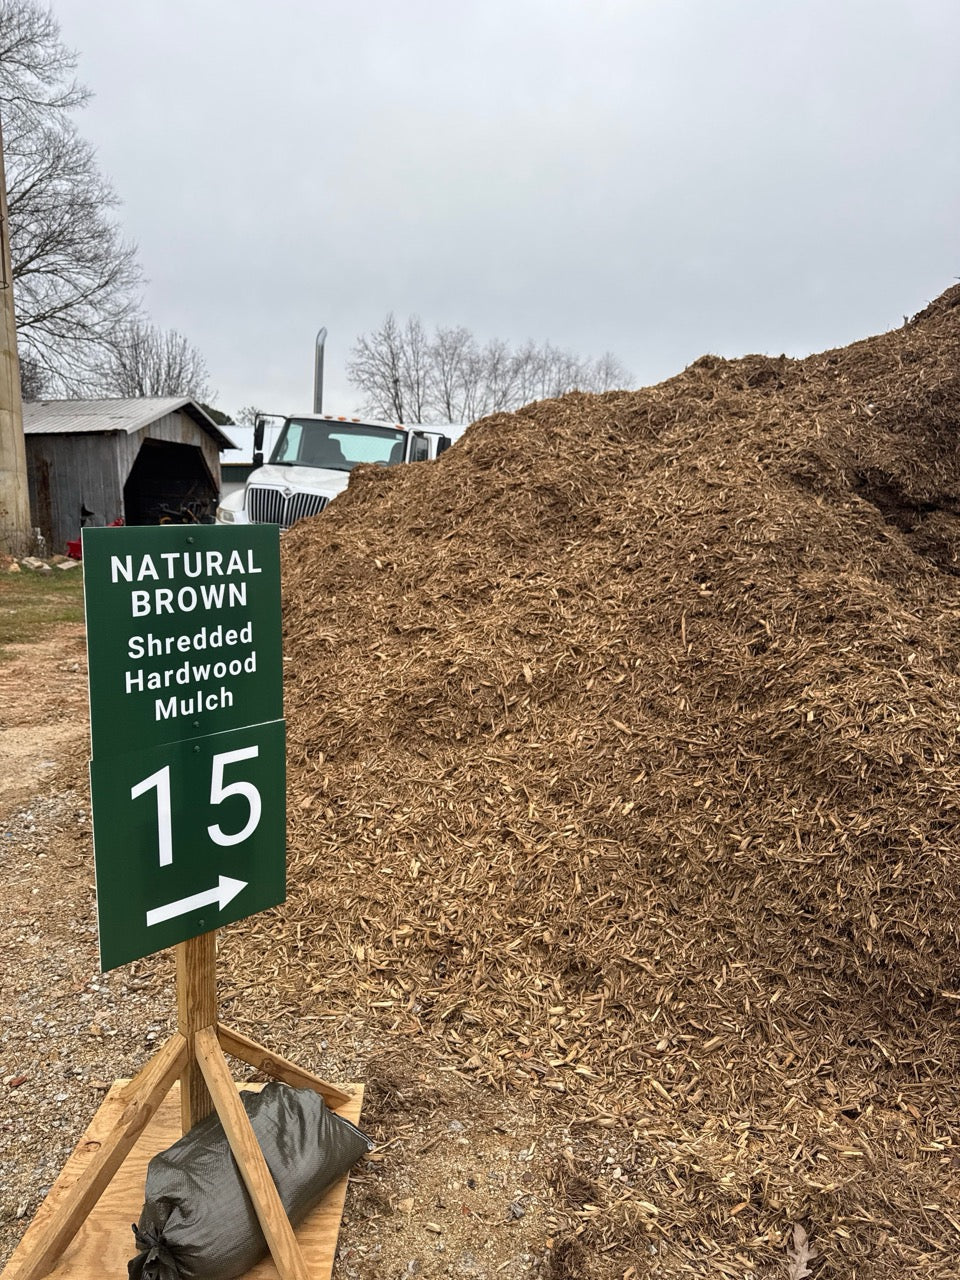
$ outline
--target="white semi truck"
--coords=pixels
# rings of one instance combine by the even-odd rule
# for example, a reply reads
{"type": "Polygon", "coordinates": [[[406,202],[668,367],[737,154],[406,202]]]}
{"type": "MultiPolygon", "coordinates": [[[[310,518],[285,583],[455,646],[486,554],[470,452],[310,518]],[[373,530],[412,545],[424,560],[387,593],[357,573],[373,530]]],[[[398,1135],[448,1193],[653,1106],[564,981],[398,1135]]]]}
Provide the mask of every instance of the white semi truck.
{"type": "MultiPolygon", "coordinates": [[[[320,513],[328,503],[347,487],[350,471],[359,464],[388,466],[437,458],[452,442],[451,435],[414,426],[327,416],[317,413],[286,417],[266,465],[263,456],[265,418],[282,415],[260,415],[255,422],[253,469],[242,489],[224,496],[217,510],[218,523],[275,523],[285,530],[301,519],[320,513]]],[[[445,428],[458,434],[462,428],[445,428]]]]}

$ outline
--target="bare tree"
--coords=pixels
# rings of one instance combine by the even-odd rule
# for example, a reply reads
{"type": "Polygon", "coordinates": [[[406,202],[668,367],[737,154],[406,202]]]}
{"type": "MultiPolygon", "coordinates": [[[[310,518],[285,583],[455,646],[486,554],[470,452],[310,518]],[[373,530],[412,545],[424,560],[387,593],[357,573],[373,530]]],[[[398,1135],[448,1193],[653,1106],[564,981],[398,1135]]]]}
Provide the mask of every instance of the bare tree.
{"type": "Polygon", "coordinates": [[[348,378],[365,394],[364,412],[401,423],[405,422],[405,400],[403,334],[392,311],[387,316],[380,330],[358,339],[347,367],[348,378]]]}
{"type": "Polygon", "coordinates": [[[546,343],[539,346],[530,341],[513,351],[503,340],[492,340],[481,348],[472,334],[463,327],[436,329],[433,339],[428,339],[420,319],[414,316],[402,326],[391,312],[380,329],[357,340],[347,367],[348,377],[365,396],[364,412],[408,422],[468,422],[489,413],[511,409],[535,399],[559,396],[570,390],[600,391],[627,384],[629,374],[610,352],[592,363],[546,343]]]}
{"type": "Polygon", "coordinates": [[[406,398],[405,410],[411,422],[421,422],[428,411],[432,388],[432,375],[429,340],[419,318],[415,316],[409,319],[401,335],[402,382],[405,388],[406,398]]]}
{"type": "Polygon", "coordinates": [[[42,369],[31,359],[22,354],[19,359],[20,387],[22,400],[25,402],[42,400],[46,392],[46,384],[42,369]]]}
{"type": "Polygon", "coordinates": [[[63,46],[55,17],[35,0],[0,0],[0,116],[3,120],[13,281],[21,356],[31,367],[31,384],[49,394],[89,390],[117,329],[130,321],[136,310],[135,293],[141,279],[134,248],[124,243],[110,212],[118,204],[114,191],[99,172],[92,149],[78,134],[68,114],[88,101],[88,92],[75,81],[76,55],[63,46]]]}
{"type": "Polygon", "coordinates": [[[263,412],[257,405],[247,405],[241,407],[237,412],[234,419],[236,424],[249,427],[255,426],[257,418],[263,412]]]}
{"type": "Polygon", "coordinates": [[[163,330],[142,320],[125,325],[114,337],[110,345],[109,357],[99,379],[103,392],[126,397],[151,396],[189,396],[200,403],[211,399],[208,371],[203,356],[186,338],[175,330],[163,330]]]}
{"type": "Polygon", "coordinates": [[[432,362],[434,370],[434,402],[441,421],[464,422],[468,417],[467,402],[472,399],[472,388],[479,368],[474,338],[466,328],[461,327],[447,329],[437,328],[432,347],[432,362]]]}
{"type": "Polygon", "coordinates": [[[619,389],[625,386],[629,379],[626,369],[616,356],[610,352],[606,352],[594,362],[592,373],[593,390],[604,391],[619,389]]]}
{"type": "Polygon", "coordinates": [[[90,99],[89,91],[77,84],[73,76],[78,58],[61,43],[59,25],[51,12],[32,0],[0,0],[0,102],[3,106],[5,120],[19,125],[44,123],[53,114],[63,113],[84,105],[90,99]]]}

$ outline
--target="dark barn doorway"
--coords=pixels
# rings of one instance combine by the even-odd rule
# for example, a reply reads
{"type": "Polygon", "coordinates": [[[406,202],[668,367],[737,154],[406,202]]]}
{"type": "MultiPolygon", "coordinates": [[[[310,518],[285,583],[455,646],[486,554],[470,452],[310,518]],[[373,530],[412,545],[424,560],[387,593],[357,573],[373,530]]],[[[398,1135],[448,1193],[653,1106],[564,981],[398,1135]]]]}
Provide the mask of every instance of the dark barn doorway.
{"type": "Polygon", "coordinates": [[[213,522],[219,493],[199,447],[148,439],[144,441],[124,486],[124,504],[125,520],[128,525],[154,525],[164,523],[213,522]]]}

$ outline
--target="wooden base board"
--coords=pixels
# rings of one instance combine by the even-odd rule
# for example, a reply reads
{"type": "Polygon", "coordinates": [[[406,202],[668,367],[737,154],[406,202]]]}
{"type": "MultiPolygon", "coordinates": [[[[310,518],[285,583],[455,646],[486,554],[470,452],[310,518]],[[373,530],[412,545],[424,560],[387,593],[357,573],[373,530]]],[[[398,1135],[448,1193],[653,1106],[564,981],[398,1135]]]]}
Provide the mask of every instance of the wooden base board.
{"type": "MultiPolygon", "coordinates": [[[[52,1280],[101,1280],[105,1276],[126,1276],[127,1261],[137,1252],[131,1225],[138,1220],[142,1209],[147,1166],[152,1156],[172,1145],[181,1136],[179,1087],[177,1083],[166,1098],[75,1237],[49,1275],[52,1280]]],[[[19,1257],[24,1257],[32,1241],[45,1236],[47,1223],[56,1220],[59,1197],[76,1181],[105,1136],[116,1123],[123,1107],[117,1097],[126,1080],[116,1080],[1,1274],[0,1280],[16,1275],[19,1257]]],[[[347,1187],[346,1176],[330,1190],[296,1231],[310,1280],[330,1280],[347,1187]]],[[[353,1093],[349,1101],[336,1109],[336,1113],[358,1124],[363,1099],[363,1085],[344,1086],[353,1093]]],[[[277,1270],[269,1256],[247,1273],[243,1280],[279,1280],[277,1270]]],[[[258,1089],[261,1085],[237,1086],[258,1089]]]]}

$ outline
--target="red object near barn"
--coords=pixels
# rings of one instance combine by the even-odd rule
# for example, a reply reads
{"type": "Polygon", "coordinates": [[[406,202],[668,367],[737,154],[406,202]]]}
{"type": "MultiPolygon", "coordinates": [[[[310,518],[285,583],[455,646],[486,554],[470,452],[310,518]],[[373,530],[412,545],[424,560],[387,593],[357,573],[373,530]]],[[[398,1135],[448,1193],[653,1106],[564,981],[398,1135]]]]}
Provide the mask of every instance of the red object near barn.
{"type": "MultiPolygon", "coordinates": [[[[66,544],[68,557],[77,560],[82,560],[82,540],[79,538],[75,540],[68,540],[66,544]]],[[[105,527],[119,527],[124,525],[124,519],[118,518],[105,527]]]]}

